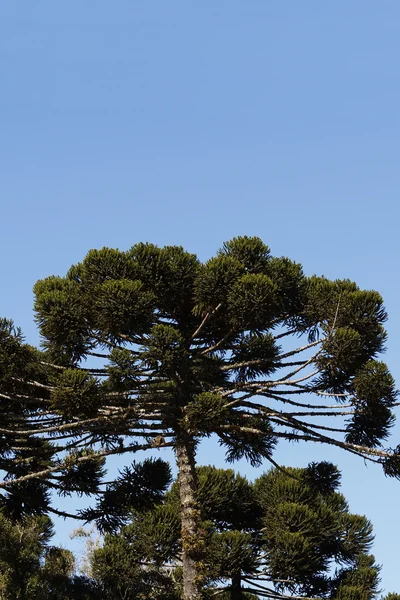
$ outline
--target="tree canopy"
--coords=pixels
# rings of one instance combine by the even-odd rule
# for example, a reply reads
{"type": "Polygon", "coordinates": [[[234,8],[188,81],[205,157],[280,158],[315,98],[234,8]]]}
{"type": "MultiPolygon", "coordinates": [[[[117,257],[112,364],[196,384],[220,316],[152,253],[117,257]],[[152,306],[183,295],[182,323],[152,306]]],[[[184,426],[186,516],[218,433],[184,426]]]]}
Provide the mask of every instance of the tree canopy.
{"type": "Polygon", "coordinates": [[[166,488],[170,474],[156,461],[128,465],[116,482],[104,483],[105,457],[112,454],[131,455],[140,450],[173,447],[178,465],[183,547],[183,595],[186,600],[197,600],[203,582],[199,567],[204,551],[196,493],[195,455],[198,441],[215,433],[230,462],[244,457],[256,466],[266,459],[274,463],[273,449],[280,440],[330,444],[382,465],[387,476],[400,476],[399,449],[383,448],[394,420],[393,410],[397,394],[392,376],[378,355],[384,350],[386,312],[379,292],[362,290],[353,282],[305,275],[300,264],[272,256],[268,247],[258,238],[238,237],[224,244],[214,257],[204,263],[180,246],[158,247],[140,242],[126,252],[112,249],[91,250],[80,264],[73,265],[64,277],[49,276],[35,285],[35,312],[44,345],[41,351],[24,344],[21,332],[7,319],[0,322],[0,392],[3,404],[0,417],[1,469],[7,474],[0,486],[6,492],[1,501],[9,515],[52,511],[49,492],[99,495],[95,507],[81,517],[101,520],[111,505],[123,520],[127,501],[135,500],[139,507],[155,501],[166,488]],[[320,424],[328,416],[331,424],[320,424]]]}
{"type": "Polygon", "coordinates": [[[0,600],[65,600],[69,598],[75,600],[93,600],[98,597],[95,582],[75,574],[75,558],[70,550],[49,545],[54,532],[52,522],[47,516],[34,517],[30,516],[14,522],[0,513],[0,600]]]}
{"type": "MultiPolygon", "coordinates": [[[[206,538],[207,553],[204,558],[204,597],[211,598],[225,590],[226,599],[242,600],[252,595],[262,598],[303,597],[362,600],[371,600],[377,596],[380,570],[369,553],[373,541],[372,526],[366,517],[352,514],[344,497],[339,491],[340,475],[338,469],[329,463],[315,463],[304,469],[273,469],[262,475],[252,484],[232,470],[209,467],[197,467],[197,497],[201,512],[201,526],[206,538]]],[[[163,503],[143,514],[133,513],[131,523],[106,537],[103,546],[95,550],[91,557],[93,573],[107,597],[112,600],[120,595],[129,600],[136,598],[180,598],[182,548],[178,484],[175,480],[163,503]]]]}

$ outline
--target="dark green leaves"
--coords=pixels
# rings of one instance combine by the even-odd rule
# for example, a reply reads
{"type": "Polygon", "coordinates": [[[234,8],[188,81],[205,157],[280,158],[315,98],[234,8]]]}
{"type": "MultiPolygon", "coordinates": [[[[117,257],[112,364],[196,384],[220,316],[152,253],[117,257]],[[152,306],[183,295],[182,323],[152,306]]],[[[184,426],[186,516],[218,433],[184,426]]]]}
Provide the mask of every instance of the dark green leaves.
{"type": "Polygon", "coordinates": [[[211,537],[209,551],[213,558],[212,562],[209,568],[212,574],[214,570],[216,578],[231,578],[237,574],[244,576],[255,572],[259,563],[259,554],[257,549],[252,542],[252,534],[234,530],[232,531],[223,531],[219,533],[214,533],[211,537]]]}
{"type": "Polygon", "coordinates": [[[93,450],[87,449],[82,450],[73,450],[63,461],[63,467],[58,477],[56,477],[57,483],[57,492],[61,495],[70,495],[73,491],[80,495],[84,494],[89,495],[98,492],[101,481],[105,474],[105,458],[96,456],[93,450]]]}
{"type": "Polygon", "coordinates": [[[127,526],[125,530],[127,535],[145,557],[149,558],[157,563],[173,561],[175,557],[180,555],[181,549],[181,545],[180,541],[181,533],[181,523],[179,505],[176,503],[171,503],[167,502],[156,506],[144,514],[136,513],[132,515],[133,519],[131,524],[127,526]]]}
{"type": "Polygon", "coordinates": [[[276,439],[269,421],[256,415],[245,417],[240,413],[232,411],[230,417],[230,424],[226,426],[221,426],[218,431],[220,444],[226,448],[226,460],[229,462],[234,462],[244,458],[249,461],[253,467],[261,466],[263,458],[271,455],[276,443],[276,439]]]}
{"type": "Polygon", "coordinates": [[[36,582],[41,570],[41,560],[46,547],[54,533],[51,521],[48,517],[30,517],[19,523],[13,523],[0,514],[0,590],[4,598],[28,598],[27,591],[33,587],[36,582]]]}
{"type": "Polygon", "coordinates": [[[185,408],[185,424],[189,432],[195,435],[211,433],[217,429],[221,423],[226,422],[229,415],[229,410],[225,407],[226,402],[222,397],[208,392],[205,392],[196,396],[185,408]]]}
{"type": "Polygon", "coordinates": [[[150,329],[154,319],[155,297],[154,293],[146,290],[143,283],[137,280],[121,279],[117,280],[108,280],[94,289],[95,296],[94,315],[94,327],[100,330],[107,339],[118,340],[123,336],[131,336],[133,340],[150,329]]]}
{"type": "Polygon", "coordinates": [[[36,379],[41,379],[40,371],[42,370],[39,361],[44,359],[39,352],[34,348],[24,344],[22,334],[19,328],[15,327],[12,321],[7,319],[0,319],[0,383],[2,392],[7,392],[26,391],[26,386],[24,384],[31,374],[36,379]]]}
{"type": "Polygon", "coordinates": [[[172,376],[176,375],[178,371],[186,361],[187,355],[187,351],[185,348],[183,338],[177,329],[172,326],[162,324],[154,326],[148,338],[147,347],[143,353],[143,361],[151,368],[159,371],[161,375],[172,376]]]}
{"type": "Polygon", "coordinates": [[[136,356],[131,353],[128,349],[122,349],[114,348],[111,353],[110,358],[110,363],[107,369],[109,377],[108,376],[107,387],[112,390],[121,391],[128,390],[135,386],[140,376],[140,370],[138,366],[138,360],[136,356]]]}
{"type": "Polygon", "coordinates": [[[341,280],[331,281],[324,278],[314,276],[309,279],[307,289],[303,315],[310,328],[314,324],[319,324],[325,333],[331,332],[337,328],[350,328],[359,333],[366,353],[372,358],[379,352],[383,350],[386,336],[382,326],[387,317],[382,298],[378,292],[360,290],[355,283],[348,280],[341,280]]]}
{"type": "Polygon", "coordinates": [[[196,277],[199,271],[200,264],[196,256],[185,251],[182,247],[176,246],[166,246],[160,250],[159,275],[159,282],[156,290],[159,300],[160,308],[165,315],[174,318],[180,325],[183,330],[192,327],[192,319],[188,317],[193,309],[193,293],[196,277]]]}
{"type": "Polygon", "coordinates": [[[272,335],[268,334],[250,334],[241,336],[237,343],[233,346],[231,362],[232,368],[237,374],[237,380],[242,381],[251,380],[259,375],[270,375],[279,367],[279,354],[280,348],[277,344],[272,335]]]}
{"type": "Polygon", "coordinates": [[[366,406],[356,409],[354,416],[347,427],[346,441],[353,444],[369,447],[382,446],[381,442],[388,437],[390,429],[393,425],[395,420],[395,415],[386,407],[379,404],[374,406],[366,406]]]}
{"type": "Polygon", "coordinates": [[[300,314],[305,301],[306,295],[307,280],[303,272],[301,265],[285,257],[277,258],[274,257],[269,261],[268,268],[266,272],[278,289],[279,306],[282,319],[287,322],[292,326],[301,323],[300,314]]]}
{"type": "Polygon", "coordinates": [[[353,380],[353,386],[355,395],[358,401],[366,404],[381,403],[390,408],[395,403],[398,395],[394,380],[387,367],[383,362],[373,361],[368,361],[357,373],[353,380]]]}
{"type": "Polygon", "coordinates": [[[265,330],[272,326],[276,317],[278,306],[277,287],[274,283],[268,276],[261,274],[246,274],[235,282],[228,294],[227,303],[228,309],[232,323],[235,328],[247,330],[265,330]]]}
{"type": "Polygon", "coordinates": [[[137,279],[137,270],[127,254],[116,249],[104,247],[100,250],[94,249],[89,251],[82,264],[72,268],[68,273],[68,277],[74,279],[78,278],[90,287],[94,287],[107,281],[114,280],[137,279]]]}
{"type": "Polygon", "coordinates": [[[222,256],[226,255],[231,257],[243,264],[247,272],[252,273],[265,273],[270,266],[270,248],[264,244],[260,238],[254,237],[243,236],[241,237],[236,237],[229,241],[224,243],[222,250],[220,250],[218,254],[222,256]]]}
{"type": "Polygon", "coordinates": [[[195,286],[195,292],[196,312],[200,314],[204,314],[208,311],[215,309],[220,303],[226,308],[227,298],[235,282],[246,272],[243,264],[233,257],[221,255],[215,258],[210,259],[201,269],[196,279],[195,286]]]}
{"type": "Polygon", "coordinates": [[[163,248],[159,248],[151,244],[138,243],[127,254],[139,279],[143,282],[146,288],[154,293],[157,299],[157,308],[161,314],[179,321],[182,327],[185,327],[184,317],[186,321],[186,325],[190,325],[191,320],[189,316],[193,307],[193,291],[194,283],[200,264],[196,256],[187,252],[181,246],[167,246],[163,248]]]}
{"type": "Polygon", "coordinates": [[[394,415],[390,409],[395,403],[397,395],[393,379],[384,363],[369,360],[357,373],[353,381],[355,413],[347,428],[348,433],[346,438],[349,442],[372,447],[381,445],[381,441],[387,437],[395,419],[394,415]]]}
{"type": "Polygon", "coordinates": [[[262,507],[264,516],[263,531],[263,543],[266,549],[270,571],[273,577],[284,581],[277,584],[277,589],[313,596],[325,595],[331,587],[340,585],[341,578],[329,580],[327,573],[332,559],[352,570],[358,567],[358,557],[369,550],[373,539],[371,525],[365,517],[349,513],[346,501],[337,491],[340,474],[336,468],[329,463],[313,463],[306,469],[288,469],[288,474],[275,470],[269,472],[258,479],[255,484],[258,501],[262,507]]]}
{"type": "Polygon", "coordinates": [[[90,343],[90,330],[87,305],[83,301],[82,293],[79,285],[76,281],[57,277],[50,277],[36,283],[34,287],[36,320],[39,325],[41,333],[45,341],[45,345],[56,358],[65,358],[71,361],[75,361],[85,354],[90,343]]]}
{"type": "Polygon", "coordinates": [[[57,386],[52,390],[51,397],[51,408],[68,418],[75,417],[88,418],[94,416],[97,412],[102,400],[101,392],[97,380],[84,370],[70,369],[64,369],[57,381],[57,386]]]}
{"type": "MultiPolygon", "coordinates": [[[[349,513],[347,502],[337,491],[341,474],[331,463],[314,463],[307,469],[288,469],[286,474],[276,469],[264,474],[253,484],[231,470],[202,467],[196,469],[198,483],[197,500],[201,514],[201,530],[206,539],[207,551],[201,564],[206,579],[203,592],[206,597],[216,592],[214,586],[230,590],[235,577],[245,589],[246,583],[264,585],[267,576],[275,594],[335,598],[338,592],[341,598],[372,600],[379,571],[372,557],[367,555],[372,541],[372,527],[365,517],[349,513]]],[[[92,556],[92,566],[96,577],[106,583],[109,589],[115,589],[121,581],[131,584],[131,593],[141,594],[149,583],[146,575],[161,575],[163,565],[168,565],[170,580],[179,598],[180,569],[178,565],[182,549],[178,482],[175,481],[162,503],[144,512],[132,512],[131,522],[113,535],[106,536],[103,548],[96,550],[92,556]],[[144,564],[146,573],[140,572],[144,564]]],[[[160,579],[153,579],[155,598],[168,598],[160,579]]]]}
{"type": "Polygon", "coordinates": [[[320,462],[311,462],[303,472],[303,476],[304,480],[309,487],[322,494],[327,495],[336,491],[340,484],[341,478],[340,472],[336,466],[331,463],[324,461],[320,462]]]}
{"type": "Polygon", "coordinates": [[[354,567],[348,569],[344,569],[337,574],[337,579],[333,588],[335,600],[372,600],[378,591],[380,567],[376,565],[374,557],[364,554],[360,554],[357,558],[354,567]]]}
{"type": "Polygon", "coordinates": [[[372,524],[365,516],[350,514],[346,513],[343,517],[340,547],[340,552],[342,556],[342,561],[350,563],[354,561],[354,556],[367,553],[370,551],[374,538],[372,524]]]}
{"type": "Polygon", "coordinates": [[[96,507],[82,512],[82,517],[88,521],[95,520],[100,531],[104,532],[116,530],[124,524],[131,511],[143,511],[148,510],[161,501],[171,480],[171,473],[169,465],[160,459],[147,459],[141,463],[134,463],[129,467],[125,467],[113,484],[108,485],[104,493],[99,497],[96,507]]]}
{"type": "MultiPolygon", "coordinates": [[[[91,250],[82,262],[72,267],[65,277],[51,277],[35,284],[35,311],[47,352],[39,353],[23,345],[20,334],[7,322],[0,323],[0,380],[3,412],[0,416],[2,462],[10,476],[20,474],[10,468],[19,461],[14,430],[18,430],[24,444],[37,435],[52,441],[60,454],[83,443],[101,451],[121,454],[151,445],[151,440],[167,439],[172,447],[178,439],[186,439],[192,448],[201,438],[215,433],[231,461],[244,458],[256,466],[272,454],[277,439],[322,441],[335,445],[353,444],[378,447],[387,436],[393,420],[391,410],[396,398],[394,383],[385,366],[374,361],[384,348],[386,312],[378,292],[361,290],[351,280],[330,281],[323,277],[305,277],[301,265],[285,257],[272,257],[269,248],[259,238],[243,236],[226,242],[217,255],[204,263],[178,245],[159,248],[152,244],[136,244],[127,252],[111,249],[91,250]],[[334,401],[350,405],[338,410],[340,424],[320,430],[319,419],[335,412],[334,401]]],[[[124,523],[129,506],[138,500],[130,480],[147,490],[146,475],[131,469],[117,482],[111,483],[91,515],[103,528],[124,523]]],[[[65,471],[60,456],[50,456],[44,466],[57,464],[62,472],[53,476],[61,492],[77,491],[95,492],[100,484],[100,470],[92,462],[75,464],[65,471]],[[92,482],[80,487],[85,477],[92,482]]],[[[300,494],[329,494],[337,503],[316,513],[321,522],[329,523],[330,511],[343,511],[335,491],[337,473],[309,469],[309,475],[319,483],[303,485],[300,494]]],[[[279,508],[282,523],[294,523],[298,520],[307,532],[309,508],[293,512],[293,501],[287,497],[285,509],[279,508]]],[[[306,554],[315,542],[309,537],[300,540],[301,529],[287,531],[287,545],[306,554]]],[[[386,473],[398,476],[398,455],[380,452],[386,473]]],[[[368,448],[361,448],[359,453],[369,456],[368,448]]],[[[323,574],[318,584],[323,591],[323,574]]]]}
{"type": "Polygon", "coordinates": [[[214,467],[206,466],[197,468],[198,485],[197,498],[204,521],[212,520],[215,527],[222,531],[231,529],[246,530],[256,527],[261,511],[256,501],[254,487],[246,478],[236,473],[231,469],[218,469],[214,467]]]}
{"type": "Polygon", "coordinates": [[[97,548],[92,555],[91,566],[94,577],[98,583],[100,588],[98,597],[107,600],[113,600],[121,597],[127,600],[180,600],[181,596],[178,591],[174,577],[169,576],[169,572],[156,564],[141,565],[143,557],[142,539],[136,540],[127,527],[117,536],[106,536],[103,547],[97,548]]]}
{"type": "Polygon", "coordinates": [[[383,467],[384,471],[387,476],[396,478],[396,479],[400,480],[400,445],[398,445],[387,457],[379,459],[383,467]]]}

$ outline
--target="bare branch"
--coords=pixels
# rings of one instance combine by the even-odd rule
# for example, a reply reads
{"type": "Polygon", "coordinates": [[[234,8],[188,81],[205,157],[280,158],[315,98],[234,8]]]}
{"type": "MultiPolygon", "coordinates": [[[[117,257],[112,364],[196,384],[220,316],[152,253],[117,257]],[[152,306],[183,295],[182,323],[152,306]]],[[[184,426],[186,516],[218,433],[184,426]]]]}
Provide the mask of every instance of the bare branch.
{"type": "Polygon", "coordinates": [[[210,318],[221,308],[222,304],[223,303],[219,303],[216,308],[212,310],[213,311],[207,313],[201,323],[197,329],[190,338],[193,340],[198,336],[209,319],[210,318]]]}
{"type": "Polygon", "coordinates": [[[235,330],[232,328],[221,340],[212,346],[204,350],[199,354],[203,355],[208,354],[213,352],[220,348],[233,334],[235,330]]]}
{"type": "MultiPolygon", "coordinates": [[[[14,479],[0,481],[0,488],[7,488],[20,483],[33,479],[41,479],[45,478],[52,473],[67,469],[71,466],[67,459],[57,465],[38,472],[34,472],[14,479]]],[[[136,444],[106,451],[100,451],[90,455],[81,456],[75,459],[75,464],[94,460],[98,458],[104,457],[117,454],[123,454],[129,452],[135,452],[154,448],[153,444],[147,444],[141,445],[136,444]]],[[[173,447],[174,443],[161,443],[157,448],[166,447],[173,447]]]]}

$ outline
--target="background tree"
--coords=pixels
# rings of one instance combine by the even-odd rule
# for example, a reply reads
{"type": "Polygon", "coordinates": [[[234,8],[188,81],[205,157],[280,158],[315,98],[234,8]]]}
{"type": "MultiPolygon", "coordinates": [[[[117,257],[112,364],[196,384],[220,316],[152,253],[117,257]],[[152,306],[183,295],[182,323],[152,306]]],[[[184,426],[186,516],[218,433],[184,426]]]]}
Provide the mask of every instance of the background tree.
{"type": "MultiPolygon", "coordinates": [[[[371,523],[364,517],[352,514],[344,497],[339,493],[340,475],[336,467],[329,463],[311,464],[307,469],[272,470],[258,478],[253,484],[231,470],[203,467],[197,468],[198,500],[201,511],[201,524],[206,540],[207,550],[204,560],[205,581],[202,592],[204,597],[220,597],[233,600],[252,598],[314,597],[336,599],[371,600],[376,597],[380,571],[369,552],[373,539],[371,523]]],[[[106,535],[103,546],[91,554],[93,574],[103,588],[108,590],[110,600],[124,597],[128,600],[139,597],[159,599],[180,597],[181,553],[179,490],[176,481],[166,496],[166,501],[144,514],[134,514],[131,523],[112,535],[106,535]]]]}
{"type": "Polygon", "coordinates": [[[93,600],[98,597],[94,583],[75,574],[75,561],[72,553],[68,550],[48,545],[54,533],[52,523],[47,516],[36,517],[32,516],[13,522],[0,513],[0,600],[63,600],[70,598],[76,600],[93,600]]]}
{"type": "Polygon", "coordinates": [[[93,580],[82,575],[77,575],[75,571],[76,567],[76,563],[75,558],[71,551],[63,548],[52,547],[47,549],[44,556],[44,560],[39,573],[39,583],[34,595],[32,595],[32,600],[94,600],[99,598],[100,590],[93,580]]]}
{"type": "MultiPolygon", "coordinates": [[[[4,501],[15,510],[27,510],[22,498],[30,498],[31,510],[49,510],[48,490],[94,494],[102,487],[104,456],[172,446],[178,464],[183,548],[183,595],[186,600],[198,599],[202,585],[201,564],[205,544],[199,526],[200,513],[196,498],[195,453],[199,440],[214,433],[225,448],[228,461],[246,457],[254,466],[271,457],[277,440],[302,440],[333,445],[382,465],[388,475],[399,476],[399,451],[380,448],[394,420],[392,409],[397,398],[393,380],[385,365],[376,359],[384,347],[386,313],[379,293],[360,290],[354,282],[305,276],[300,265],[288,259],[272,257],[269,248],[258,238],[240,237],[225,243],[215,257],[204,263],[180,247],[159,248],[151,244],[137,244],[126,252],[111,249],[93,250],[64,277],[50,277],[35,284],[35,311],[44,346],[43,354],[22,344],[21,333],[5,320],[0,328],[2,414],[1,419],[2,469],[8,474],[1,487],[9,491],[4,501]],[[336,423],[324,426],[319,419],[328,417],[336,423]]],[[[136,494],[139,505],[157,498],[157,465],[148,462],[142,473],[149,487],[142,496],[132,467],[101,495],[95,511],[81,516],[95,518],[109,506],[136,494]]],[[[165,471],[161,489],[169,476],[165,471]]]]}
{"type": "Polygon", "coordinates": [[[339,493],[340,474],[336,467],[329,463],[312,463],[307,469],[287,469],[288,476],[280,470],[273,470],[257,479],[255,483],[256,498],[262,509],[262,550],[264,554],[264,567],[275,584],[275,590],[285,594],[305,596],[370,600],[375,597],[378,590],[380,568],[374,563],[374,557],[368,554],[373,541],[372,526],[366,517],[350,513],[348,504],[343,495],[339,493]]]}
{"type": "Polygon", "coordinates": [[[48,517],[29,517],[23,522],[15,523],[0,514],[0,599],[5,600],[18,599],[27,600],[39,585],[40,561],[53,534],[53,529],[51,521],[48,517]]]}
{"type": "Polygon", "coordinates": [[[176,568],[169,568],[142,558],[143,554],[135,543],[131,543],[131,535],[125,530],[121,535],[108,536],[104,546],[96,550],[92,556],[92,575],[102,593],[102,597],[108,600],[178,600],[182,597],[179,573],[176,568]]]}

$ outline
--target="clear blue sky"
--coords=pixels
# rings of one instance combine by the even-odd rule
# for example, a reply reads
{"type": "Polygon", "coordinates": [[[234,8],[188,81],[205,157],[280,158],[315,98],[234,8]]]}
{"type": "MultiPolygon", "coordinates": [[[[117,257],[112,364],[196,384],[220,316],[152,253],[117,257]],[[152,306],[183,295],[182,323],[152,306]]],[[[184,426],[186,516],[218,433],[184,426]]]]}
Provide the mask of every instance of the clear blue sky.
{"type": "MultiPolygon", "coordinates": [[[[396,0],[291,0],[203,0],[199,2],[167,0],[23,0],[0,2],[0,117],[1,279],[0,314],[11,317],[22,326],[30,342],[38,342],[32,314],[32,286],[37,279],[54,273],[62,274],[90,248],[106,245],[125,249],[140,240],[183,245],[204,259],[213,254],[223,241],[239,234],[260,235],[276,255],[286,255],[304,264],[305,272],[352,278],[364,287],[377,289],[383,294],[390,316],[387,362],[400,383],[399,233],[400,57],[400,3],[396,0]]],[[[400,482],[386,479],[381,471],[336,452],[293,446],[280,448],[277,456],[283,463],[305,465],[310,458],[331,458],[343,469],[344,490],[353,510],[371,517],[376,532],[375,555],[383,567],[383,588],[400,591],[398,560],[400,482]]],[[[200,458],[205,462],[218,460],[204,448],[200,458]]],[[[394,432],[392,445],[400,444],[400,426],[394,432]]],[[[59,535],[66,539],[66,525],[59,535]]]]}

